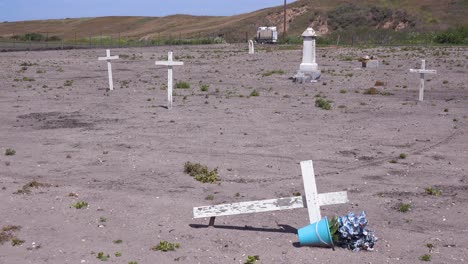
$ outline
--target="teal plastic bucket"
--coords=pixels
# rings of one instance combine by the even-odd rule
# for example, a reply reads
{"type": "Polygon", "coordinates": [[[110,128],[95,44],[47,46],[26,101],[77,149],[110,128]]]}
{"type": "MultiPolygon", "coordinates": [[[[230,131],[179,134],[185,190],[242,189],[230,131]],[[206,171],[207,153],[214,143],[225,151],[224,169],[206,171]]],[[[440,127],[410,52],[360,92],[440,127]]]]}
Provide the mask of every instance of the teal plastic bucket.
{"type": "Polygon", "coordinates": [[[334,248],[333,241],[330,231],[327,216],[318,222],[313,223],[305,227],[299,229],[298,232],[299,241],[301,245],[313,246],[324,247],[329,247],[334,248]]]}

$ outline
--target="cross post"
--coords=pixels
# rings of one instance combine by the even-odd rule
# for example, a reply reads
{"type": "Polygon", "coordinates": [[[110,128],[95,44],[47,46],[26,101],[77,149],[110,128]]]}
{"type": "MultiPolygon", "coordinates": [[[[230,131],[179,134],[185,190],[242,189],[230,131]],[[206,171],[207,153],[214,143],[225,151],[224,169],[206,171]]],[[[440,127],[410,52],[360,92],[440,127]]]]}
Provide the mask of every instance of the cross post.
{"type": "Polygon", "coordinates": [[[318,222],[321,219],[320,206],[348,203],[347,192],[335,192],[318,194],[314,175],[313,162],[310,160],[301,162],[301,167],[304,184],[305,196],[300,196],[256,201],[227,204],[222,204],[218,205],[197,207],[193,208],[193,218],[203,218],[210,217],[210,222],[209,226],[213,226],[214,224],[215,217],[222,216],[243,214],[302,208],[308,208],[309,218],[310,223],[318,222]]]}
{"type": "Polygon", "coordinates": [[[410,72],[413,73],[418,73],[420,74],[420,78],[419,97],[419,101],[423,101],[425,84],[424,78],[425,80],[425,74],[435,74],[438,72],[435,70],[428,70],[426,69],[425,60],[422,60],[421,65],[421,69],[410,69],[410,72]]]}
{"type": "Polygon", "coordinates": [[[105,60],[107,61],[108,69],[109,85],[111,92],[113,89],[113,82],[112,71],[111,60],[118,59],[119,59],[119,56],[110,56],[110,51],[108,48],[106,51],[106,57],[98,57],[98,60],[105,60]]]}
{"type": "Polygon", "coordinates": [[[172,98],[173,90],[173,66],[180,66],[184,65],[184,63],[180,61],[173,61],[173,52],[171,51],[172,52],[168,52],[168,60],[166,61],[156,61],[155,65],[163,65],[168,67],[168,109],[171,109],[173,100],[172,98]]]}

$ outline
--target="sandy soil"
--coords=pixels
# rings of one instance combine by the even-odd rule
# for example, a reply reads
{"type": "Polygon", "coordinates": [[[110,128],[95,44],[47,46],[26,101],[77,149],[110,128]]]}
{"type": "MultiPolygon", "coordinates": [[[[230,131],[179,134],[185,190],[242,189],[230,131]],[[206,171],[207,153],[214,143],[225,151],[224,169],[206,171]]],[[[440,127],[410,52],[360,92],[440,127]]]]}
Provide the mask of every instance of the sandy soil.
{"type": "Polygon", "coordinates": [[[364,49],[327,48],[317,50],[319,66],[323,73],[321,81],[314,84],[295,84],[287,78],[295,74],[301,59],[301,50],[261,50],[253,56],[247,54],[247,46],[216,46],[170,47],[111,50],[125,58],[113,62],[115,90],[107,93],[107,65],[96,57],[105,55],[105,50],[82,50],[0,53],[0,227],[21,226],[20,230],[12,232],[25,243],[14,247],[9,240],[0,245],[0,264],[50,263],[102,263],[96,258],[99,251],[112,255],[107,263],[244,263],[249,255],[259,255],[261,263],[419,263],[422,255],[431,254],[433,263],[464,263],[468,261],[468,135],[467,48],[386,48],[364,49]],[[296,230],[308,224],[307,210],[303,209],[217,218],[215,228],[206,228],[209,219],[192,219],[192,208],[196,206],[292,196],[296,192],[303,192],[299,161],[313,159],[319,192],[347,190],[351,203],[322,207],[322,214],[330,217],[365,210],[373,230],[380,239],[374,252],[357,252],[297,246],[296,230]],[[162,59],[170,48],[185,65],[174,69],[175,79],[190,83],[191,89],[175,89],[174,109],[165,109],[167,69],[153,65],[155,60],[162,59]],[[201,184],[182,171],[186,161],[202,163],[219,170],[220,184],[201,184]],[[425,102],[417,102],[419,76],[409,72],[409,68],[419,68],[422,58],[427,59],[427,69],[437,69],[438,75],[427,75],[425,102]],[[356,57],[376,54],[384,63],[377,69],[361,69],[356,57]],[[151,251],[162,240],[180,243],[180,248],[171,252],[151,251]],[[314,106],[318,93],[333,101],[332,110],[324,110],[314,106]],[[30,193],[17,193],[32,180],[48,186],[30,188],[30,193]],[[432,186],[443,193],[439,196],[426,194],[425,189],[432,186]],[[76,209],[71,205],[84,200],[89,204],[88,209],[76,209]],[[363,91],[374,86],[383,94],[367,95],[363,91]],[[411,211],[404,213],[398,211],[400,204],[411,204],[411,211]],[[273,70],[283,70],[285,74],[262,75],[273,70]],[[201,84],[210,84],[208,92],[200,91],[201,84]],[[16,150],[16,155],[4,155],[8,148],[16,150]],[[254,89],[260,93],[258,97],[248,96],[254,89]],[[26,62],[34,64],[23,69],[20,65],[26,62]],[[385,86],[375,86],[377,81],[383,82],[385,86]],[[398,158],[401,153],[408,155],[405,159],[398,158]]]}

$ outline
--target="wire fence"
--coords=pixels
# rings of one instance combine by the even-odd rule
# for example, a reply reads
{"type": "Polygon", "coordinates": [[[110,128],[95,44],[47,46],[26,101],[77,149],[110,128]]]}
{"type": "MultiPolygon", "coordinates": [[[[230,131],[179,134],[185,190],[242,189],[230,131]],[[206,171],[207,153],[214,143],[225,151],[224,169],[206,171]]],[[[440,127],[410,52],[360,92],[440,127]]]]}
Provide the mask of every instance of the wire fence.
{"type": "MultiPolygon", "coordinates": [[[[102,33],[96,35],[80,32],[67,33],[65,39],[48,33],[30,33],[22,35],[8,34],[2,34],[10,37],[0,37],[0,51],[44,50],[61,49],[82,49],[105,48],[151,47],[151,46],[174,45],[196,45],[230,43],[247,43],[249,39],[255,39],[256,32],[223,31],[214,33],[195,33],[188,36],[181,33],[167,34],[156,33],[150,38],[142,38],[138,39],[127,36],[123,36],[119,33],[106,34],[102,33]]],[[[361,31],[335,32],[331,34],[317,38],[318,45],[326,46],[327,45],[349,46],[370,45],[390,46],[393,45],[433,45],[436,34],[428,32],[424,33],[416,32],[397,32],[389,30],[376,30],[374,31],[361,31]]],[[[278,44],[301,44],[303,39],[299,36],[290,36],[285,39],[280,38],[278,44]]]]}

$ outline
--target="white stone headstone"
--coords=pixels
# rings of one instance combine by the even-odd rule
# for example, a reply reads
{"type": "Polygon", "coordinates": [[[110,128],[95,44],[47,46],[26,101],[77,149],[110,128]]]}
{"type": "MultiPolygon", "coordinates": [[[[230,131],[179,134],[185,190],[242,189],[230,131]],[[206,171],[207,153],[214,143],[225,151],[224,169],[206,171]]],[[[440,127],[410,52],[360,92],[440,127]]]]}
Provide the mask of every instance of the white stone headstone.
{"type": "Polygon", "coordinates": [[[107,61],[108,69],[109,87],[112,92],[113,89],[113,80],[112,71],[111,60],[118,59],[119,59],[119,56],[110,56],[110,51],[108,48],[106,51],[106,57],[98,57],[98,60],[103,61],[101,60],[105,60],[107,61]]]}
{"type": "Polygon", "coordinates": [[[253,40],[249,40],[248,42],[249,46],[249,54],[253,54],[255,53],[255,49],[253,40]]]}
{"type": "Polygon", "coordinates": [[[420,73],[420,82],[419,97],[419,101],[423,101],[424,96],[425,82],[425,74],[435,74],[438,72],[435,70],[427,70],[425,66],[425,60],[422,60],[421,65],[421,69],[410,69],[410,72],[413,73],[420,73]]]}
{"type": "Polygon", "coordinates": [[[303,51],[302,62],[300,65],[298,73],[294,76],[294,80],[301,83],[306,82],[316,82],[320,78],[321,74],[320,70],[318,70],[318,65],[316,62],[316,35],[315,31],[311,28],[307,28],[302,35],[303,39],[303,51]]]}
{"type": "Polygon", "coordinates": [[[180,61],[173,61],[173,52],[168,52],[168,60],[166,61],[156,61],[155,65],[162,65],[167,66],[168,70],[168,109],[171,109],[173,100],[172,96],[173,92],[173,66],[180,66],[184,65],[184,63],[180,61]]]}

